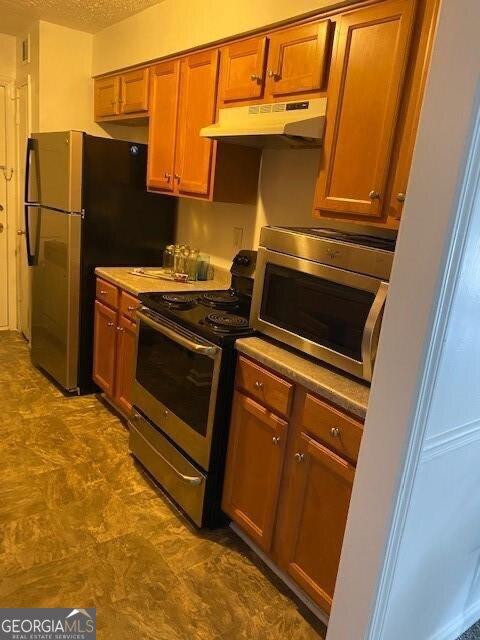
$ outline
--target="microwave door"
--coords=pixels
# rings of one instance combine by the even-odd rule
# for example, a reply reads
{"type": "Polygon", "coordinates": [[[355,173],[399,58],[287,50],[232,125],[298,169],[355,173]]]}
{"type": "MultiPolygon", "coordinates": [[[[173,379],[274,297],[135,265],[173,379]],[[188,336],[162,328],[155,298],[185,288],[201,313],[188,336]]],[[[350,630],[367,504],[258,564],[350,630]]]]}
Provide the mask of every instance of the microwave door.
{"type": "Polygon", "coordinates": [[[62,211],[80,213],[82,209],[82,175],[83,133],[75,131],[43,133],[34,134],[29,140],[27,146],[25,197],[25,203],[37,203],[44,207],[62,211]]]}

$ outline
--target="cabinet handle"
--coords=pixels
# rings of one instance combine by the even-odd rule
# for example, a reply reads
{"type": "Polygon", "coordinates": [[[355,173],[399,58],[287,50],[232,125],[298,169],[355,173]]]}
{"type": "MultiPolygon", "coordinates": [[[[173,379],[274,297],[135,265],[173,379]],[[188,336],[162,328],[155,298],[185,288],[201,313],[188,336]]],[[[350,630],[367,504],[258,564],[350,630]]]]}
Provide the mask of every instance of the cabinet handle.
{"type": "Polygon", "coordinates": [[[278,445],[280,442],[280,437],[274,436],[272,439],[273,445],[278,445]]]}
{"type": "Polygon", "coordinates": [[[277,72],[272,71],[274,70],[268,70],[268,77],[274,79],[274,80],[278,80],[280,78],[280,74],[277,72]]]}
{"type": "Polygon", "coordinates": [[[304,454],[302,453],[295,453],[294,457],[297,462],[299,463],[304,461],[304,454]]]}
{"type": "Polygon", "coordinates": [[[135,311],[139,309],[141,305],[137,306],[130,305],[127,307],[128,311],[135,311]]]}
{"type": "Polygon", "coordinates": [[[100,290],[100,295],[107,295],[107,291],[103,290],[100,290]]]}
{"type": "Polygon", "coordinates": [[[330,430],[330,434],[334,437],[336,438],[340,436],[340,429],[336,427],[332,427],[330,430]]]}
{"type": "Polygon", "coordinates": [[[164,177],[168,182],[169,180],[170,182],[171,176],[172,175],[167,172],[164,173],[164,177]]]}
{"type": "Polygon", "coordinates": [[[378,191],[372,190],[369,194],[369,198],[372,200],[376,200],[380,198],[380,195],[378,191]]]}
{"type": "Polygon", "coordinates": [[[259,381],[255,381],[254,385],[255,389],[259,390],[263,389],[263,383],[259,381]]]}
{"type": "Polygon", "coordinates": [[[263,77],[256,74],[253,74],[250,76],[252,81],[262,82],[262,78],[263,77]]]}
{"type": "Polygon", "coordinates": [[[404,203],[403,202],[405,201],[406,195],[404,192],[401,192],[397,194],[397,198],[398,202],[404,203]]]}
{"type": "Polygon", "coordinates": [[[107,325],[108,327],[112,327],[114,326],[114,322],[109,321],[108,323],[107,321],[107,325]]]}

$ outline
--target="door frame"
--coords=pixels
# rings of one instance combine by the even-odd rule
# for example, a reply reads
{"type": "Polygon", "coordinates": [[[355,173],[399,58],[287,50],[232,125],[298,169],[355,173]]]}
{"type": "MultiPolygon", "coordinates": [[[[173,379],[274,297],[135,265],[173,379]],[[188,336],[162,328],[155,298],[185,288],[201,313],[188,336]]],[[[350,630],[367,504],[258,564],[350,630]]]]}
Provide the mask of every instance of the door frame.
{"type": "Polygon", "coordinates": [[[8,322],[7,329],[14,331],[17,327],[17,275],[16,262],[17,196],[17,165],[15,111],[15,80],[0,75],[0,86],[5,87],[6,111],[5,131],[6,139],[6,164],[7,168],[4,172],[0,170],[0,180],[6,180],[6,222],[7,244],[7,304],[8,322]]]}
{"type": "MultiPolygon", "coordinates": [[[[386,640],[385,629],[387,618],[396,605],[392,593],[395,578],[404,570],[400,553],[407,520],[422,461],[422,451],[428,442],[426,430],[456,286],[462,265],[463,251],[470,221],[475,214],[476,198],[480,192],[480,47],[476,26],[480,20],[480,7],[477,0],[468,0],[460,12],[455,0],[443,0],[441,8],[413,160],[409,191],[399,236],[365,426],[351,502],[327,640],[386,640]],[[447,128],[444,114],[452,114],[447,128]]],[[[480,601],[476,607],[462,613],[450,626],[439,628],[434,637],[439,640],[456,637],[480,615],[480,601]]],[[[429,527],[425,521],[418,526],[429,527]]]]}

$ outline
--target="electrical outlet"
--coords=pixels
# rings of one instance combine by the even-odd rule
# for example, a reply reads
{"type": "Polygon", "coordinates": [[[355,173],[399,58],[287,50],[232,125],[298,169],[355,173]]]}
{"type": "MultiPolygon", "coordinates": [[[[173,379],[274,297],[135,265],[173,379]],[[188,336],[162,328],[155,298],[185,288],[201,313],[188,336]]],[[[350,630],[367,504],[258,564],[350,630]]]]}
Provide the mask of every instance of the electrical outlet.
{"type": "Polygon", "coordinates": [[[233,230],[233,249],[236,254],[239,251],[243,248],[243,231],[244,231],[243,227],[234,227],[233,230]]]}

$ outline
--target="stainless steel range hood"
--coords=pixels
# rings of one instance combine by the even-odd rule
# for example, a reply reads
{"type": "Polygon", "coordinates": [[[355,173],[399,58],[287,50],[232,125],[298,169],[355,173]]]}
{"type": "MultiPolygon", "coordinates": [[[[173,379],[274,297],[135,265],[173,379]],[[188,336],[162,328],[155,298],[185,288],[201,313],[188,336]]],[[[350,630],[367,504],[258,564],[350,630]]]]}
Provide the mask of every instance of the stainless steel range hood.
{"type": "Polygon", "coordinates": [[[249,146],[270,147],[314,147],[322,145],[325,126],[325,116],[327,99],[323,97],[303,101],[275,103],[225,108],[219,109],[218,122],[212,125],[202,128],[200,132],[200,136],[221,141],[249,146]]]}

